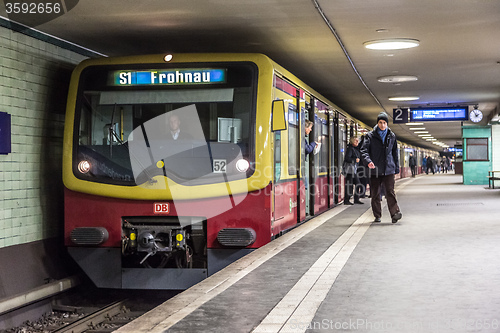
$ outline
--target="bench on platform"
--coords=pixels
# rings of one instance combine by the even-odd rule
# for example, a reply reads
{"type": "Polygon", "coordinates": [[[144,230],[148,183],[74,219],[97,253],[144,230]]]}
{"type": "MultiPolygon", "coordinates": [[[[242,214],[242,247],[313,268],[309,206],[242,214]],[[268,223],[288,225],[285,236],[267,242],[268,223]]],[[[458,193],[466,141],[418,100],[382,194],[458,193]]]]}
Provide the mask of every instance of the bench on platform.
{"type": "Polygon", "coordinates": [[[494,190],[494,181],[496,180],[500,180],[500,176],[495,176],[495,173],[500,174],[500,171],[488,171],[489,188],[493,188],[494,190]]]}

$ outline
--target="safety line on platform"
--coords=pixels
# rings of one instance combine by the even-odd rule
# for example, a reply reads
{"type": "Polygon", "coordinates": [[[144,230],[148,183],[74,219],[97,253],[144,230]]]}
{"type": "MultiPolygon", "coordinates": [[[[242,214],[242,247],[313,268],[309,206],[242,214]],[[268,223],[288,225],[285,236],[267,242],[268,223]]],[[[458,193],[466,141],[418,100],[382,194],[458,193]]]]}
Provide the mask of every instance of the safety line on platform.
{"type": "Polygon", "coordinates": [[[312,321],[318,309],[346,263],[373,220],[371,216],[371,210],[368,210],[359,218],[333,243],[302,277],[288,293],[258,326],[253,331],[254,333],[271,332],[281,333],[290,332],[304,332],[312,321]]]}
{"type": "MultiPolygon", "coordinates": [[[[294,333],[305,332],[309,325],[313,320],[319,307],[320,306],[356,247],[373,221],[372,210],[368,209],[365,213],[358,218],[323,254],[275,307],[251,333],[285,333],[292,332],[294,333]]],[[[416,179],[412,179],[398,185],[395,192],[398,192],[416,179]]],[[[385,209],[388,203],[384,202],[381,209],[385,209]]]]}
{"type": "Polygon", "coordinates": [[[345,210],[349,206],[339,206],[320,215],[247,255],[189,289],[181,293],[140,317],[140,319],[132,322],[115,331],[115,332],[120,333],[130,332],[137,333],[145,332],[150,333],[162,333],[183,319],[204,304],[226,290],[262,264],[332,218],[345,210]]]}
{"type": "MultiPolygon", "coordinates": [[[[119,333],[163,333],[200,307],[223,292],[271,258],[335,216],[350,206],[338,206],[324,213],[247,255],[189,289],[179,294],[132,322],[115,331],[119,333]]],[[[347,255],[346,262],[350,254],[348,248],[359,241],[370,224],[365,221],[371,215],[371,209],[370,208],[339,237],[347,238],[340,249],[339,258],[347,255]]],[[[324,279],[333,277],[336,270],[341,271],[342,267],[338,267],[337,262],[325,272],[324,279]]],[[[301,312],[310,305],[305,301],[303,307],[297,312],[297,316],[304,316],[301,312]]],[[[398,186],[396,191],[411,183],[414,179],[398,186]]],[[[331,247],[333,252],[339,245],[337,240],[331,247]]],[[[319,292],[322,284],[318,284],[314,292],[319,292]]],[[[316,293],[311,293],[311,300],[317,298],[316,293]]],[[[328,260],[329,256],[322,259],[328,260]]],[[[286,324],[282,322],[281,327],[286,324]]]]}

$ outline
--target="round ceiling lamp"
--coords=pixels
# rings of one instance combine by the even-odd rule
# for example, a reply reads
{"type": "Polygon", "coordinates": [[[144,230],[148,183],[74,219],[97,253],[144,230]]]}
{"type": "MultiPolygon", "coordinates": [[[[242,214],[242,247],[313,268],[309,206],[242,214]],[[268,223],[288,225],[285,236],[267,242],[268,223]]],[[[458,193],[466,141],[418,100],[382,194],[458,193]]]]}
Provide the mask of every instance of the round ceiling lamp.
{"type": "Polygon", "coordinates": [[[419,40],[414,39],[400,38],[394,39],[384,39],[368,41],[363,44],[366,48],[376,50],[393,50],[406,49],[415,47],[419,46],[419,40]]]}
{"type": "Polygon", "coordinates": [[[389,76],[384,76],[377,78],[377,81],[383,83],[399,83],[416,81],[419,79],[415,76],[409,75],[387,75],[389,76]]]}

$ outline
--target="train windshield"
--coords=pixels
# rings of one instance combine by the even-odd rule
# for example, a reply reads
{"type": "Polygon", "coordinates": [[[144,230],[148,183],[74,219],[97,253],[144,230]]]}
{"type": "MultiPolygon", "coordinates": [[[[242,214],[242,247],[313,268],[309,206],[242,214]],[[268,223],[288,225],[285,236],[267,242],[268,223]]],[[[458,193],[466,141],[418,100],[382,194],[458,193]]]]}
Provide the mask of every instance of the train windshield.
{"type": "Polygon", "coordinates": [[[230,181],[249,177],[252,173],[254,157],[253,138],[255,118],[255,86],[252,84],[232,87],[227,85],[219,87],[160,89],[94,90],[88,89],[80,92],[80,103],[75,124],[75,130],[74,173],[80,178],[105,183],[140,186],[155,181],[156,176],[164,176],[178,184],[195,185],[230,181]]]}

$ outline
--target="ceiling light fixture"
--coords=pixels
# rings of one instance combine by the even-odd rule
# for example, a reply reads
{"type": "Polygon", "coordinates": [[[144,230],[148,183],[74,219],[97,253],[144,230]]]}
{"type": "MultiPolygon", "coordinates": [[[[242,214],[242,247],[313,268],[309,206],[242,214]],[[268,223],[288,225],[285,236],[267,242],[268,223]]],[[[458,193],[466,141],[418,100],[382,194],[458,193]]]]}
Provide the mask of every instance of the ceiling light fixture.
{"type": "Polygon", "coordinates": [[[376,50],[393,50],[406,49],[415,47],[419,46],[419,41],[415,39],[398,38],[394,39],[384,39],[368,41],[363,43],[366,48],[376,50]]]}
{"type": "Polygon", "coordinates": [[[391,101],[410,101],[417,100],[420,98],[417,96],[402,96],[398,97],[394,96],[396,97],[389,97],[388,99],[391,101]]]}
{"type": "Polygon", "coordinates": [[[420,123],[416,122],[414,123],[406,123],[407,126],[413,126],[424,125],[424,123],[420,123]]]}
{"type": "Polygon", "coordinates": [[[409,82],[416,81],[419,79],[415,76],[409,75],[387,75],[389,76],[384,76],[377,78],[377,81],[383,83],[396,83],[409,82]]]}
{"type": "Polygon", "coordinates": [[[427,128],[423,127],[419,127],[415,128],[410,128],[410,130],[416,131],[420,130],[424,130],[427,128]]]}

